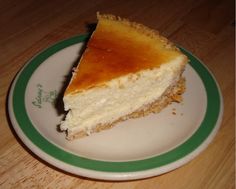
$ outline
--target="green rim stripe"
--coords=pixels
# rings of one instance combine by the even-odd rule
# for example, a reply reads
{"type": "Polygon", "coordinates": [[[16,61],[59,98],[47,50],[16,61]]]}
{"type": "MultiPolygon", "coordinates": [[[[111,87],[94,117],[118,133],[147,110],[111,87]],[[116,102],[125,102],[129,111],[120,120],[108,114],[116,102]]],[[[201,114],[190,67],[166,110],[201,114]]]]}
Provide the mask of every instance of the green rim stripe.
{"type": "Polygon", "coordinates": [[[140,171],[160,167],[176,161],[184,157],[193,151],[205,141],[214,128],[218,118],[220,110],[220,94],[217,86],[213,78],[206,68],[202,65],[200,61],[187,51],[183,49],[181,49],[190,59],[190,64],[194,70],[198,73],[204,84],[207,95],[207,109],[203,120],[197,131],[184,143],[172,150],[163,154],[150,158],[142,160],[123,162],[108,162],[89,159],[81,157],[65,151],[62,149],[51,143],[40,134],[35,128],[28,117],[25,106],[25,94],[27,85],[33,73],[46,59],[62,49],[78,43],[83,42],[88,39],[88,35],[84,35],[80,36],[77,36],[60,42],[50,47],[39,54],[34,58],[24,67],[17,80],[15,86],[13,93],[13,108],[16,119],[23,133],[28,137],[30,141],[40,149],[49,155],[63,162],[74,166],[97,171],[118,172],[127,172],[140,171]]]}

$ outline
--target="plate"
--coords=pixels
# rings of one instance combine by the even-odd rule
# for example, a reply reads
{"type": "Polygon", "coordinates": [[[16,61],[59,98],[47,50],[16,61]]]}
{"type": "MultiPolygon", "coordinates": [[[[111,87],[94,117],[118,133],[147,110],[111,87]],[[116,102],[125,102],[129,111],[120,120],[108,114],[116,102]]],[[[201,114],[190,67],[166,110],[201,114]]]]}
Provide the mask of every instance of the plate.
{"type": "Polygon", "coordinates": [[[41,52],[31,59],[20,71],[15,78],[10,90],[8,104],[9,115],[14,129],[19,137],[27,147],[39,157],[47,162],[60,169],[67,172],[86,177],[105,180],[127,180],[144,178],[159,175],[175,169],[185,164],[198,155],[212,140],[219,128],[222,119],[223,109],[223,105],[222,96],[218,85],[214,77],[203,63],[188,51],[182,48],[180,49],[189,57],[190,61],[185,70],[184,75],[186,79],[186,91],[183,96],[183,103],[174,103],[170,105],[158,114],[154,114],[141,118],[133,119],[120,123],[112,129],[97,133],[87,137],[73,141],[67,141],[65,138],[65,133],[59,132],[58,127],[65,114],[63,110],[62,95],[66,85],[71,77],[71,71],[78,61],[84,43],[89,36],[87,35],[82,35],[73,37],[57,43],[41,52]]]}

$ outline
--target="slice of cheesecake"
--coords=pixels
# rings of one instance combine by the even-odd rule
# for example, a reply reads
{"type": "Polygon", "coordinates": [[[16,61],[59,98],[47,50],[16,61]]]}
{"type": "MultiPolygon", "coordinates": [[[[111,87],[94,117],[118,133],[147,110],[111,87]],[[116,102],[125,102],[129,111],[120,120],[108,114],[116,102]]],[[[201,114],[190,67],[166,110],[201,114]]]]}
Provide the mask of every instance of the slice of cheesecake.
{"type": "Polygon", "coordinates": [[[181,95],[184,91],[185,87],[185,83],[182,74],[188,60],[186,56],[181,53],[179,49],[156,31],[152,30],[145,26],[111,15],[103,15],[97,14],[98,22],[96,29],[92,35],[77,67],[74,71],[72,78],[64,94],[64,102],[65,110],[68,112],[64,121],[62,121],[60,128],[66,131],[67,135],[67,139],[71,140],[80,137],[112,127],[117,122],[146,115],[152,112],[158,112],[170,103],[174,101],[181,101],[181,95]]]}

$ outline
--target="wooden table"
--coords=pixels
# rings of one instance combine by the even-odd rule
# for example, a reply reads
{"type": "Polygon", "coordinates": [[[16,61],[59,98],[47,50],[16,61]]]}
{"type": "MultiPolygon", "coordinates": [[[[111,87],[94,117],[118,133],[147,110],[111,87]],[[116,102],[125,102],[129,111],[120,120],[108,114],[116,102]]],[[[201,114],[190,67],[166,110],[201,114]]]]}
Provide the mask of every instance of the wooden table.
{"type": "Polygon", "coordinates": [[[0,61],[0,115],[1,119],[0,130],[0,188],[118,188],[162,188],[195,189],[204,188],[223,189],[234,188],[235,164],[234,156],[235,144],[234,121],[235,89],[234,76],[235,72],[234,65],[234,34],[235,30],[234,13],[234,0],[221,0],[213,1],[209,0],[161,1],[143,1],[135,0],[129,1],[125,0],[111,1],[102,0],[96,1],[75,1],[71,0],[43,1],[26,0],[24,1],[10,0],[0,2],[0,61]],[[30,152],[17,138],[12,128],[7,115],[7,96],[10,85],[18,70],[35,54],[58,41],[72,36],[86,32],[86,23],[96,23],[96,11],[118,15],[144,24],[158,30],[168,38],[192,52],[204,62],[211,70],[219,83],[224,99],[224,114],[222,124],[218,133],[213,141],[206,150],[189,163],[174,171],[158,176],[141,180],[121,182],[112,182],[87,179],[62,172],[42,161],[30,152]]]}

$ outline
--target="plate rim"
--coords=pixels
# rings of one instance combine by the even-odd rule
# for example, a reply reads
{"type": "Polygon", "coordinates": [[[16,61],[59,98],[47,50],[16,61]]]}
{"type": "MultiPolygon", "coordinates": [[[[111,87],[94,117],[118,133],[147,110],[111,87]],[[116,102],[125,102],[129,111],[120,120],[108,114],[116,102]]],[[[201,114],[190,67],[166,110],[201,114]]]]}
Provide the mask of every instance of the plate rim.
{"type": "Polygon", "coordinates": [[[186,141],[169,151],[150,158],[140,160],[117,162],[110,162],[81,157],[66,151],[53,144],[41,135],[34,127],[27,114],[25,106],[25,97],[26,87],[29,80],[34,71],[48,58],[57,52],[65,48],[75,44],[84,42],[89,37],[88,33],[83,35],[75,36],[57,43],[43,50],[26,63],[15,78],[10,90],[8,104],[9,116],[15,131],[26,146],[38,156],[53,165],[69,172],[79,175],[101,179],[108,179],[123,180],[148,177],[161,174],[174,169],[186,163],[198,155],[201,151],[205,149],[214,137],[218,130],[222,121],[223,109],[223,98],[218,84],[214,76],[208,68],[196,57],[193,54],[181,47],[180,48],[188,57],[190,60],[189,65],[196,71],[202,82],[206,91],[207,99],[207,109],[202,122],[197,130],[186,141]],[[217,107],[213,106],[215,105],[209,97],[213,94],[212,89],[216,93],[217,103],[217,107]],[[211,115],[213,110],[214,115],[210,121],[211,125],[205,122],[206,117],[211,115]],[[60,156],[63,151],[64,155],[61,157],[52,153],[55,148],[60,150],[59,156],[60,156]],[[31,135],[32,129],[38,132],[39,138],[31,135]],[[207,132],[202,132],[204,126],[207,128],[207,132]],[[189,147],[186,149],[182,149],[184,145],[189,147]],[[31,131],[26,130],[27,127],[31,128],[31,131]],[[18,100],[19,96],[24,99],[22,100],[18,100]],[[197,139],[196,143],[192,142],[197,139]],[[184,150],[184,154],[180,151],[184,150]],[[22,122],[22,116],[24,119],[22,122]],[[70,161],[65,161],[66,159],[70,161]]]}

